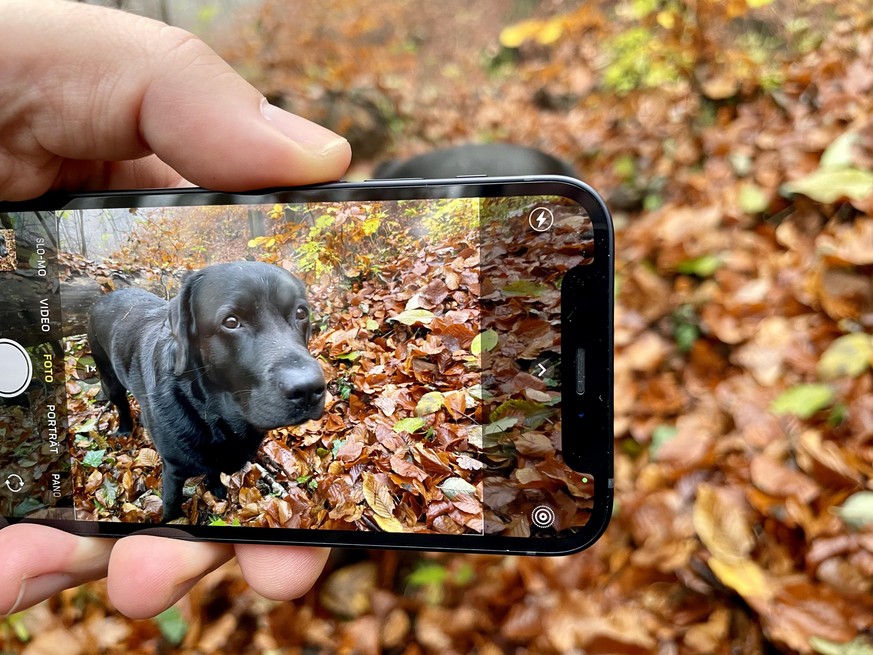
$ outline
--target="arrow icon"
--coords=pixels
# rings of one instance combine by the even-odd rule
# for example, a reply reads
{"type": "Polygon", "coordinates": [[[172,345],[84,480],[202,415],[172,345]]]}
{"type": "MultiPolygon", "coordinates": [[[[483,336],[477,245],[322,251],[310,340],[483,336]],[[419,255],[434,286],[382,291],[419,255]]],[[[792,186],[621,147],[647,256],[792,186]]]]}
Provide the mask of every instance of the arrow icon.
{"type": "Polygon", "coordinates": [[[23,490],[24,486],[24,481],[19,475],[15,474],[11,474],[6,477],[5,485],[9,491],[13,493],[17,493],[23,490]]]}
{"type": "Polygon", "coordinates": [[[547,373],[547,369],[546,368],[542,362],[538,362],[538,366],[540,369],[539,377],[545,377],[547,373]]]}

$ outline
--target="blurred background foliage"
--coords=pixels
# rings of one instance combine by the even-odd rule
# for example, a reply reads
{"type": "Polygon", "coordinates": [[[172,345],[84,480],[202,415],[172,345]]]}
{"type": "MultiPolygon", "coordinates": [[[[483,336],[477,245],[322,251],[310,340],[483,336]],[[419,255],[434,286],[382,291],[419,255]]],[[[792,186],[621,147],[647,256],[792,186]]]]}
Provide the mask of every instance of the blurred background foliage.
{"type": "Polygon", "coordinates": [[[569,161],[606,198],[616,218],[616,508],[612,525],[596,547],[575,556],[548,559],[336,550],[322,579],[306,597],[290,604],[267,601],[248,589],[233,563],[208,576],[189,596],[153,621],[128,621],[111,607],[102,582],[87,585],[0,622],[0,651],[29,653],[178,652],[217,653],[726,653],[798,652],[840,655],[873,653],[873,372],[873,12],[869,0],[529,0],[425,3],[405,1],[291,3],[275,0],[129,1],[121,7],[165,19],[197,32],[274,102],[346,134],[356,152],[351,177],[366,177],[376,163],[455,143],[504,141],[534,146],[569,161]]]}

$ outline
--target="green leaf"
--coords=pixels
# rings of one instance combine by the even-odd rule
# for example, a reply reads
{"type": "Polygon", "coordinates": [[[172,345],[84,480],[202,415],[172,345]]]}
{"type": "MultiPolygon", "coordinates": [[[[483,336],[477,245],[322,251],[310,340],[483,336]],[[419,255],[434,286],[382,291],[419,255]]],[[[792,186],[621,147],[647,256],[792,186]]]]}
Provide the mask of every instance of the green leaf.
{"type": "Polygon", "coordinates": [[[219,516],[216,515],[211,517],[211,521],[207,524],[211,526],[221,527],[225,527],[229,526],[236,527],[240,527],[241,525],[239,518],[234,517],[230,524],[219,516]]]}
{"type": "Polygon", "coordinates": [[[817,636],[812,636],[809,641],[810,646],[821,655],[873,655],[873,645],[865,637],[856,637],[853,641],[845,643],[836,643],[817,636]]]}
{"type": "Polygon", "coordinates": [[[20,642],[25,643],[31,639],[31,634],[24,620],[23,621],[24,614],[20,612],[6,617],[4,622],[11,626],[14,632],[16,637],[20,642]]]}
{"type": "MultiPolygon", "coordinates": [[[[635,181],[637,174],[636,159],[628,153],[623,153],[617,157],[613,165],[613,172],[621,179],[626,182],[635,181]]],[[[654,10],[654,6],[652,6],[652,10],[654,10]]]]}
{"type": "Polygon", "coordinates": [[[486,435],[500,433],[504,432],[518,423],[519,419],[516,417],[505,417],[490,423],[484,426],[483,433],[486,435]]]}
{"type": "Polygon", "coordinates": [[[775,0],[746,0],[746,4],[750,9],[754,9],[770,5],[775,0]]]}
{"type": "Polygon", "coordinates": [[[850,131],[842,134],[835,139],[827,148],[822,155],[820,161],[820,168],[833,169],[847,168],[852,166],[853,162],[853,151],[854,145],[858,140],[858,134],[850,131]]]}
{"type": "Polygon", "coordinates": [[[488,391],[483,388],[481,384],[475,384],[470,387],[466,390],[469,396],[476,400],[482,400],[489,399],[493,396],[488,391]]]}
{"type": "Polygon", "coordinates": [[[106,451],[107,450],[104,449],[100,450],[96,450],[88,451],[83,459],[83,465],[95,468],[101,465],[103,462],[106,451]]]}
{"type": "Polygon", "coordinates": [[[427,325],[436,317],[431,311],[423,309],[410,309],[402,312],[394,317],[389,317],[387,321],[396,321],[404,324],[408,326],[418,323],[425,325],[427,325]]]}
{"type": "Polygon", "coordinates": [[[45,504],[37,498],[33,496],[29,496],[13,508],[13,516],[20,517],[24,517],[34,512],[46,508],[45,504]]]}
{"type": "Polygon", "coordinates": [[[474,356],[478,356],[483,352],[491,351],[498,344],[498,335],[496,331],[492,329],[490,329],[476,335],[471,344],[471,352],[474,356]]]}
{"type": "Polygon", "coordinates": [[[818,383],[796,385],[786,390],[775,399],[771,405],[771,410],[776,414],[792,414],[803,419],[808,419],[820,410],[832,404],[835,397],[834,391],[829,385],[818,383]]]}
{"type": "Polygon", "coordinates": [[[354,351],[336,356],[335,359],[341,360],[354,361],[359,358],[361,353],[358,351],[354,351]]]}
{"type": "Polygon", "coordinates": [[[823,354],[818,364],[818,372],[823,378],[828,379],[843,377],[855,377],[862,374],[870,367],[873,360],[873,337],[863,333],[854,333],[841,336],[834,340],[823,354]]]}
{"type": "Polygon", "coordinates": [[[164,638],[173,646],[179,646],[187,633],[188,629],[188,625],[187,621],[178,608],[174,606],[155,616],[154,620],[164,638]]]}
{"type": "Polygon", "coordinates": [[[802,194],[821,203],[832,203],[842,198],[847,198],[858,201],[866,199],[873,191],[873,172],[851,167],[836,169],[821,168],[793,182],[786,183],[782,188],[785,192],[802,194]]]}
{"type": "Polygon", "coordinates": [[[649,449],[650,455],[653,460],[657,460],[660,448],[666,443],[675,437],[678,431],[676,427],[663,424],[656,427],[653,432],[649,449]]]}
{"type": "Polygon", "coordinates": [[[522,414],[524,417],[524,425],[530,429],[535,429],[541,425],[545,420],[557,413],[557,409],[549,407],[535,401],[519,399],[513,399],[504,402],[500,405],[490,414],[489,418],[492,423],[504,418],[508,414],[522,414]]]}
{"type": "Polygon", "coordinates": [[[854,528],[862,528],[873,523],[873,491],[860,491],[847,498],[843,505],[839,507],[833,508],[833,512],[839,516],[846,524],[854,528]]]}
{"type": "Polygon", "coordinates": [[[694,308],[688,304],[684,304],[679,307],[672,313],[671,318],[673,326],[673,333],[674,339],[680,352],[687,353],[692,347],[694,343],[701,335],[698,318],[694,308]]]}
{"type": "Polygon", "coordinates": [[[427,562],[420,565],[408,576],[407,583],[414,586],[441,585],[445,583],[447,576],[447,572],[444,566],[437,563],[433,563],[427,562]]]}
{"type": "Polygon", "coordinates": [[[463,562],[457,569],[454,574],[454,583],[460,586],[464,586],[472,582],[475,577],[475,569],[467,562],[463,562]]]}
{"type": "Polygon", "coordinates": [[[827,421],[828,426],[832,428],[840,427],[848,418],[849,408],[843,403],[836,403],[831,409],[828,416],[827,421]]]}
{"type": "Polygon", "coordinates": [[[378,322],[372,319],[368,319],[366,323],[366,329],[371,332],[372,332],[376,331],[379,327],[379,326],[378,322]]]}
{"type": "Polygon", "coordinates": [[[459,477],[453,477],[446,480],[438,486],[446,497],[450,499],[454,498],[458,495],[463,493],[472,494],[476,494],[476,488],[471,484],[465,480],[459,477]]]}
{"type": "Polygon", "coordinates": [[[506,284],[500,292],[507,297],[513,297],[520,296],[536,298],[543,294],[544,292],[549,290],[549,287],[532,281],[524,280],[519,280],[506,284]]]}
{"type": "Polygon", "coordinates": [[[107,476],[100,489],[102,492],[102,502],[107,507],[113,507],[115,506],[120,485],[114,482],[107,476]]]}
{"type": "Polygon", "coordinates": [[[414,411],[416,416],[420,417],[435,413],[444,406],[444,395],[438,391],[435,391],[424,394],[417,404],[414,411]]]}
{"type": "Polygon", "coordinates": [[[714,255],[703,255],[703,256],[681,262],[677,267],[677,271],[681,273],[695,275],[702,278],[711,276],[720,268],[723,262],[720,258],[714,255]]]}
{"type": "Polygon", "coordinates": [[[674,331],[674,339],[680,352],[685,353],[689,352],[695,342],[700,336],[700,329],[697,325],[688,323],[682,323],[675,326],[674,331]]]}
{"type": "Polygon", "coordinates": [[[83,423],[73,428],[73,433],[89,433],[95,430],[98,426],[98,420],[95,416],[87,420],[83,423]]]}
{"type": "Polygon", "coordinates": [[[393,431],[398,432],[404,432],[413,433],[422,428],[425,424],[425,420],[419,417],[411,417],[402,419],[396,423],[392,428],[393,431]]]}
{"type": "Polygon", "coordinates": [[[743,183],[740,188],[738,200],[740,208],[746,213],[751,214],[757,214],[764,211],[769,205],[769,199],[764,191],[758,185],[751,183],[743,183]]]}
{"type": "Polygon", "coordinates": [[[346,443],[347,439],[339,439],[333,441],[331,445],[331,453],[334,458],[337,454],[340,448],[346,443]]]}

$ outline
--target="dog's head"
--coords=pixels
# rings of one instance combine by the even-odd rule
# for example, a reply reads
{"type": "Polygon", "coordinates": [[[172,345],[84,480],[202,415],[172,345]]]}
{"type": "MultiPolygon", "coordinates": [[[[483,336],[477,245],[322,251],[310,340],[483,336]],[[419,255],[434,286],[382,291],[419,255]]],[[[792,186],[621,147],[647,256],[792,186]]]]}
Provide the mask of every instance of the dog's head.
{"type": "Polygon", "coordinates": [[[311,333],[310,314],[304,284],[288,272],[276,266],[258,262],[235,262],[210,266],[187,276],[179,295],[170,303],[169,322],[176,346],[175,375],[180,376],[200,377],[208,394],[223,394],[223,401],[234,406],[249,425],[262,430],[297,424],[320,417],[324,409],[325,383],[322,368],[307,349],[311,333]]]}

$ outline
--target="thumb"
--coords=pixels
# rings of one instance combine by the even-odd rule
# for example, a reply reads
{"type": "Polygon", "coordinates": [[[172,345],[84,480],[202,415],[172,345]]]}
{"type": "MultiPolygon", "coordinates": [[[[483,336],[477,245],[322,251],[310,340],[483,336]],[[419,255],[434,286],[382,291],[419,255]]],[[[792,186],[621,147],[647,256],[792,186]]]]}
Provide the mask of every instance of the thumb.
{"type": "Polygon", "coordinates": [[[232,191],[269,186],[306,184],[338,179],[347,167],[352,153],[343,137],[265,102],[261,94],[200,40],[188,33],[156,21],[104,8],[56,0],[4,0],[0,5],[0,131],[0,195],[10,199],[31,197],[56,186],[119,186],[119,180],[135,179],[147,187],[151,180],[166,181],[168,168],[200,186],[232,191]],[[139,171],[136,177],[124,169],[127,164],[139,171]],[[152,152],[161,162],[150,162],[152,152]]]}
{"type": "Polygon", "coordinates": [[[174,31],[173,38],[181,40],[156,59],[155,66],[165,73],[153,72],[141,104],[139,129],[143,139],[158,156],[188,180],[205,187],[232,191],[268,186],[308,184],[338,179],[345,171],[351,158],[350,146],[345,139],[314,123],[269,104],[258,91],[233,72],[231,68],[200,41],[192,37],[174,31]]]}

